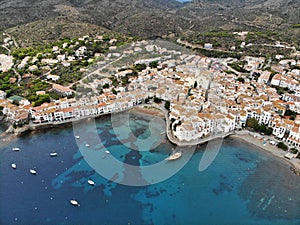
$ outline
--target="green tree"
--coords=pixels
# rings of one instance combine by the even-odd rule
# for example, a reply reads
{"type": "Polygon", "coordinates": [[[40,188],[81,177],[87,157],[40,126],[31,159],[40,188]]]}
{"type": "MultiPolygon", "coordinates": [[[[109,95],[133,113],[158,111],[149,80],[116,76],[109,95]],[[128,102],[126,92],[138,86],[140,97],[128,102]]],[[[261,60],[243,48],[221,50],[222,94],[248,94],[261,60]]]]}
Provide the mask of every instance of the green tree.
{"type": "Polygon", "coordinates": [[[194,88],[197,88],[198,84],[196,80],[194,83],[194,88]]]}
{"type": "Polygon", "coordinates": [[[146,67],[146,64],[136,64],[134,67],[134,69],[140,72],[141,71],[145,69],[146,69],[147,65],[146,67]]]}
{"type": "Polygon", "coordinates": [[[155,95],[154,98],[155,99],[153,99],[155,103],[161,103],[162,100],[161,99],[156,97],[155,95]]]}
{"type": "Polygon", "coordinates": [[[297,154],[298,152],[299,151],[295,148],[293,148],[290,150],[292,154],[297,154]]]}
{"type": "Polygon", "coordinates": [[[284,116],[290,116],[291,121],[292,120],[296,120],[295,119],[298,114],[298,113],[295,112],[289,109],[288,108],[285,112],[284,116]]]}
{"type": "Polygon", "coordinates": [[[59,93],[58,95],[57,93],[53,91],[49,93],[49,96],[53,99],[57,100],[60,99],[59,93]]]}
{"type": "Polygon", "coordinates": [[[252,128],[257,131],[259,129],[259,125],[257,120],[254,118],[249,118],[246,123],[246,126],[252,128]]]}
{"type": "Polygon", "coordinates": [[[279,142],[277,145],[277,147],[283,149],[285,151],[289,150],[288,149],[288,146],[283,143],[284,142],[279,142]]]}
{"type": "Polygon", "coordinates": [[[35,106],[39,106],[43,104],[44,102],[48,102],[49,104],[50,100],[50,95],[48,94],[44,94],[46,95],[39,95],[37,96],[37,100],[32,104],[35,106]]]}
{"type": "Polygon", "coordinates": [[[103,88],[109,88],[109,84],[107,83],[103,85],[103,88]]]}
{"type": "Polygon", "coordinates": [[[265,125],[259,125],[258,127],[258,131],[259,131],[263,133],[265,133],[267,128],[266,127],[265,125]]]}
{"type": "Polygon", "coordinates": [[[166,110],[167,109],[169,112],[170,110],[170,101],[166,101],[164,106],[166,110]]]}
{"type": "Polygon", "coordinates": [[[122,86],[126,86],[129,82],[128,77],[123,77],[121,78],[122,84],[122,86]]]}
{"type": "Polygon", "coordinates": [[[273,128],[269,127],[265,130],[264,134],[265,133],[267,135],[271,135],[273,132],[273,128]]]}
{"type": "Polygon", "coordinates": [[[12,104],[13,104],[18,106],[19,104],[19,102],[15,100],[13,100],[12,104]]]}
{"type": "Polygon", "coordinates": [[[40,61],[42,58],[43,60],[43,53],[42,55],[41,53],[37,55],[37,59],[40,61]]]}
{"type": "Polygon", "coordinates": [[[228,67],[229,66],[239,72],[244,73],[248,71],[246,70],[241,66],[241,64],[240,66],[238,62],[234,62],[232,63],[228,63],[228,67]]]}
{"type": "Polygon", "coordinates": [[[245,81],[243,77],[239,77],[238,76],[237,81],[244,83],[245,81]]]}
{"type": "Polygon", "coordinates": [[[152,68],[157,68],[158,66],[158,61],[152,61],[154,62],[150,62],[149,66],[152,68]]]}

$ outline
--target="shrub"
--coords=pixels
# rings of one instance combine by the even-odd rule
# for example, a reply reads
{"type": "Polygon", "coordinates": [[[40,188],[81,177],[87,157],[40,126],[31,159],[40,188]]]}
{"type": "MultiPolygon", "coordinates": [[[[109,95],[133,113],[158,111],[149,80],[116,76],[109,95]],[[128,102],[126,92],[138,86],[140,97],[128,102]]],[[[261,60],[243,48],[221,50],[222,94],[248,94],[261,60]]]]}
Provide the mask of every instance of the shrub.
{"type": "Polygon", "coordinates": [[[152,62],[148,65],[152,68],[157,68],[158,64],[158,61],[154,61],[152,62]]]}
{"type": "Polygon", "coordinates": [[[244,83],[245,81],[243,77],[239,77],[238,76],[237,81],[244,83]]]}
{"type": "Polygon", "coordinates": [[[170,101],[166,101],[165,104],[164,108],[165,106],[165,110],[166,108],[169,112],[170,110],[170,101]]]}
{"type": "Polygon", "coordinates": [[[146,69],[147,65],[146,67],[146,64],[136,64],[134,67],[135,70],[140,72],[141,71],[145,69],[146,69]]]}
{"type": "Polygon", "coordinates": [[[161,103],[162,100],[159,98],[158,98],[155,96],[153,100],[154,100],[155,103],[161,103]]]}
{"type": "Polygon", "coordinates": [[[285,151],[289,150],[288,149],[288,146],[283,143],[284,142],[279,142],[277,145],[277,147],[283,149],[285,151]]]}
{"type": "Polygon", "coordinates": [[[291,151],[292,154],[297,154],[298,152],[299,151],[295,148],[292,148],[291,151]]]}
{"type": "Polygon", "coordinates": [[[106,82],[103,86],[103,88],[109,88],[109,84],[107,83],[106,82]]]}

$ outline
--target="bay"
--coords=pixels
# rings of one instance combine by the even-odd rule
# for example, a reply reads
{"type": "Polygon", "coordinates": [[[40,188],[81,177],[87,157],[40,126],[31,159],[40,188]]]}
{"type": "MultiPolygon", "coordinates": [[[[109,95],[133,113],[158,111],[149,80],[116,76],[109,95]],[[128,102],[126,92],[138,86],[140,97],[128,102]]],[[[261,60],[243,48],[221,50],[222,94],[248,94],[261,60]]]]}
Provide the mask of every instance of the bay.
{"type": "MultiPolygon", "coordinates": [[[[83,140],[83,134],[76,140],[73,126],[22,135],[0,149],[0,224],[157,224],[300,224],[300,178],[292,173],[289,169],[289,165],[284,161],[269,155],[249,144],[229,138],[224,140],[221,150],[211,165],[203,172],[198,172],[198,166],[205,150],[205,145],[199,147],[187,164],[172,177],[161,182],[146,186],[126,186],[105,178],[100,174],[91,165],[82,155],[83,151],[109,151],[110,155],[122,162],[140,166],[153,165],[167,158],[174,147],[160,132],[164,124],[156,124],[156,130],[149,130],[149,123],[151,117],[144,115],[131,115],[129,125],[125,123],[126,119],[125,114],[121,114],[118,124],[110,116],[102,117],[96,120],[94,128],[93,121],[85,121],[79,125],[81,131],[90,136],[95,128],[103,144],[93,143],[94,138],[83,140]],[[159,139],[159,145],[148,152],[149,144],[143,145],[143,140],[152,140],[155,144],[159,139]],[[80,208],[70,205],[70,199],[76,199],[80,204],[80,208]],[[128,134],[132,133],[140,140],[133,143],[128,134]],[[97,184],[93,187],[87,183],[90,178],[97,184]],[[49,157],[50,152],[58,152],[57,157],[49,157]],[[29,174],[29,169],[37,170],[37,175],[29,174]],[[12,151],[11,147],[18,147],[22,150],[18,152],[12,151]],[[17,170],[11,169],[11,163],[17,163],[17,170]],[[131,149],[136,147],[145,150],[141,152],[131,149]],[[87,142],[90,146],[86,147],[87,142]]],[[[114,172],[117,174],[116,181],[121,181],[126,176],[124,168],[114,172]]],[[[142,169],[138,175],[144,175],[142,169]]],[[[177,161],[169,162],[170,166],[177,161]]]]}

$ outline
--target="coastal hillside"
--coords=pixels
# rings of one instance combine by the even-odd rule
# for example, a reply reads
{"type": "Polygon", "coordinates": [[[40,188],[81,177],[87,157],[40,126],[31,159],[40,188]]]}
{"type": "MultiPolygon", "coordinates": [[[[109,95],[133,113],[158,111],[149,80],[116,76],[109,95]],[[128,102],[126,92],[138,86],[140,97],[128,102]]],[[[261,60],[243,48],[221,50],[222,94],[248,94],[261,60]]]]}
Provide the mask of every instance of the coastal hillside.
{"type": "Polygon", "coordinates": [[[27,42],[36,42],[42,39],[54,39],[61,38],[62,34],[71,32],[75,29],[80,36],[86,33],[86,28],[92,27],[96,29],[105,29],[135,36],[150,38],[163,37],[176,37],[201,31],[224,30],[243,30],[256,31],[263,30],[277,31],[288,39],[290,38],[296,40],[299,35],[299,29],[294,29],[300,22],[300,2],[296,0],[196,0],[184,3],[174,0],[117,0],[113,1],[107,0],[65,0],[61,1],[55,0],[28,1],[12,0],[12,1],[0,1],[0,29],[6,30],[10,27],[9,32],[16,33],[25,31],[36,35],[29,35],[27,42]],[[54,21],[59,21],[57,25],[51,25],[54,21]]]}

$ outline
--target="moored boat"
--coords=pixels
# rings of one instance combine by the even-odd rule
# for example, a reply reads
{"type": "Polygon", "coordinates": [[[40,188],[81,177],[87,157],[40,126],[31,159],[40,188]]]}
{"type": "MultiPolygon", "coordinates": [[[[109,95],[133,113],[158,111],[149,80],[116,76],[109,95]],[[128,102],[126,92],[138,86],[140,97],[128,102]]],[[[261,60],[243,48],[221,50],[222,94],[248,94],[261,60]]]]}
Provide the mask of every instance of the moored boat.
{"type": "Polygon", "coordinates": [[[110,151],[106,150],[105,152],[106,154],[110,154],[110,151]]]}
{"type": "Polygon", "coordinates": [[[14,163],[12,163],[11,166],[13,169],[16,169],[17,167],[18,166],[14,163]]]}
{"type": "Polygon", "coordinates": [[[56,152],[55,152],[49,154],[51,155],[49,156],[54,157],[58,155],[56,152]]]}
{"type": "Polygon", "coordinates": [[[170,161],[172,160],[175,160],[181,157],[182,155],[182,153],[181,152],[178,152],[174,153],[167,158],[165,159],[170,161]]]}
{"type": "Polygon", "coordinates": [[[89,144],[85,144],[86,147],[90,147],[90,145],[89,144]]]}
{"type": "Polygon", "coordinates": [[[80,136],[75,136],[76,139],[80,139],[80,136]]]}
{"type": "Polygon", "coordinates": [[[33,169],[30,169],[29,172],[34,175],[38,174],[37,173],[37,171],[33,169]]]}
{"type": "Polygon", "coordinates": [[[20,148],[17,147],[13,147],[12,150],[15,151],[20,151],[20,148]]]}
{"type": "Polygon", "coordinates": [[[96,183],[92,180],[88,180],[88,184],[92,185],[93,187],[95,184],[96,183]]]}
{"type": "Polygon", "coordinates": [[[79,202],[73,199],[69,201],[71,202],[70,203],[75,206],[80,206],[80,204],[78,203],[79,202]]]}

